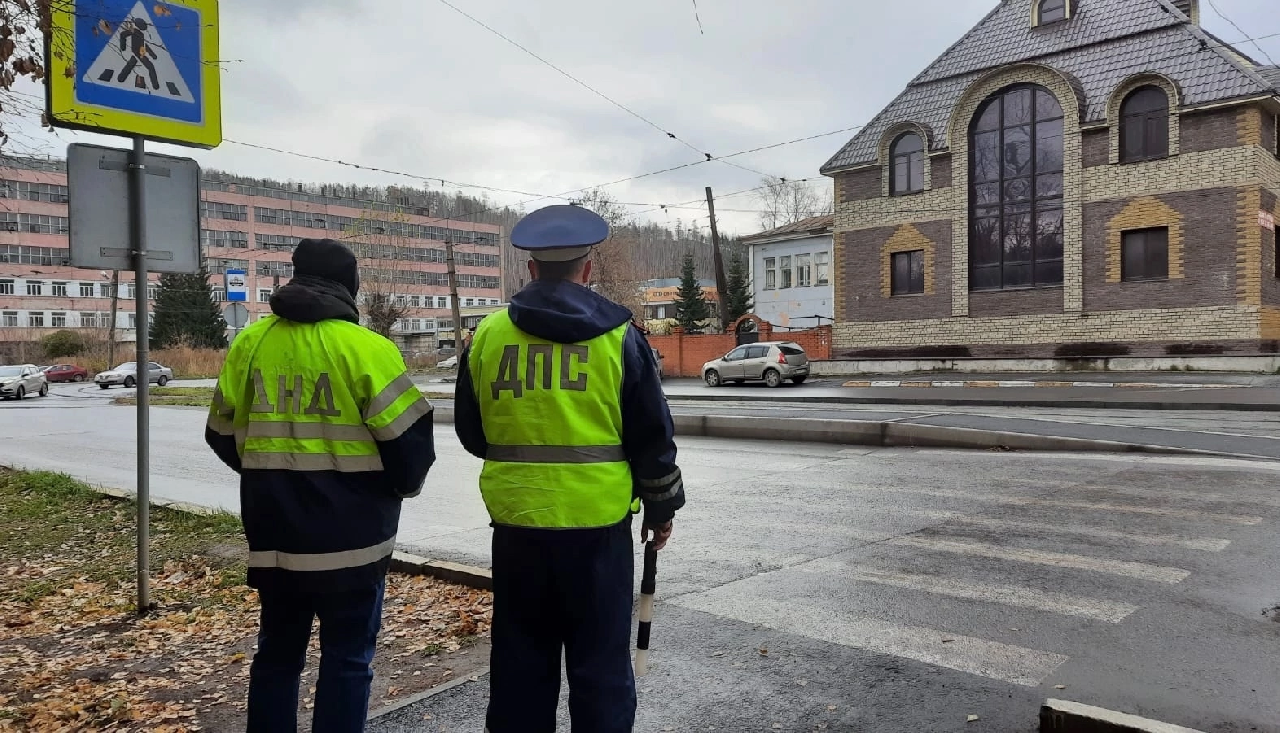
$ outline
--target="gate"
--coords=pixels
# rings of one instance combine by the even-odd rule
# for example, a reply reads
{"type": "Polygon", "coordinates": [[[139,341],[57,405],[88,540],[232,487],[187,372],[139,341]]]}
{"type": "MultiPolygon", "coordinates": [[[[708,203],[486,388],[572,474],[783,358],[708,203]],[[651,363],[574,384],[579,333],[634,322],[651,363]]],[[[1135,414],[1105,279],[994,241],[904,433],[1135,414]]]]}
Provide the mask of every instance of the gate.
{"type": "Polygon", "coordinates": [[[737,345],[753,344],[759,342],[759,334],[757,326],[754,320],[748,319],[744,319],[738,325],[735,332],[737,345]]]}

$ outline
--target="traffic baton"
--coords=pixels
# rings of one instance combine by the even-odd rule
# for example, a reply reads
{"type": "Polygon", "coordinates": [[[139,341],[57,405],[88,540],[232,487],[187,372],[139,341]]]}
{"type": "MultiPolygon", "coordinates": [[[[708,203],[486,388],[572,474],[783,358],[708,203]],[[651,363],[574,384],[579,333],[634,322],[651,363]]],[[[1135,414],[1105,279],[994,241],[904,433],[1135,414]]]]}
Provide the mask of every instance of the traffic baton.
{"type": "Polygon", "coordinates": [[[654,608],[654,597],[656,581],[656,567],[657,553],[653,540],[645,544],[638,615],[637,650],[635,658],[635,676],[642,676],[647,673],[648,655],[652,617],[654,608]]]}

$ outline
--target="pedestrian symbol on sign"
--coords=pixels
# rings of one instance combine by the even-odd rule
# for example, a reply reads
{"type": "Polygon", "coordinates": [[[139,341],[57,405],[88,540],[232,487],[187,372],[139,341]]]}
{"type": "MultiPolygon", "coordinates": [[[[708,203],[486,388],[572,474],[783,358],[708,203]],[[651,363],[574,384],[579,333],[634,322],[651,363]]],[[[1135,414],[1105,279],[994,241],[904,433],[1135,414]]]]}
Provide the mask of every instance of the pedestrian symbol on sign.
{"type": "Polygon", "coordinates": [[[111,33],[110,39],[83,76],[81,82],[117,90],[134,92],[192,104],[196,101],[178,68],[154,21],[142,2],[138,2],[128,17],[113,28],[105,19],[94,30],[111,33]]]}

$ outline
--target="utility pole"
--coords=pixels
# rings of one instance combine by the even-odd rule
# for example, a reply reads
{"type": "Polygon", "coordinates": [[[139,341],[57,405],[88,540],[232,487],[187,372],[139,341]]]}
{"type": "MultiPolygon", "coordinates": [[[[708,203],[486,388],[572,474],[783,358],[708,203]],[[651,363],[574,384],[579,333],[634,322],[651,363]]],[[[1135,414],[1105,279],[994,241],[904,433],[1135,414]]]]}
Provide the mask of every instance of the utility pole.
{"type": "Polygon", "coordinates": [[[130,237],[134,268],[136,323],[136,402],[137,424],[136,439],[137,461],[137,612],[144,617],[151,609],[149,578],[149,447],[149,331],[147,313],[147,283],[148,285],[145,188],[146,173],[145,156],[145,139],[135,135],[129,165],[130,237]]]}
{"type": "Polygon", "coordinates": [[[111,294],[112,300],[109,327],[108,352],[108,370],[115,367],[116,326],[119,297],[119,270],[113,270],[111,285],[111,294]]]}
{"type": "Polygon", "coordinates": [[[708,186],[705,190],[710,218],[710,227],[712,236],[716,287],[719,301],[717,310],[721,325],[722,333],[727,333],[729,325],[727,319],[727,304],[726,279],[714,207],[712,188],[708,186]]]}
{"type": "Polygon", "coordinates": [[[462,327],[454,252],[452,238],[445,238],[447,268],[454,325],[454,346],[456,353],[461,354],[462,348],[462,327]]]}

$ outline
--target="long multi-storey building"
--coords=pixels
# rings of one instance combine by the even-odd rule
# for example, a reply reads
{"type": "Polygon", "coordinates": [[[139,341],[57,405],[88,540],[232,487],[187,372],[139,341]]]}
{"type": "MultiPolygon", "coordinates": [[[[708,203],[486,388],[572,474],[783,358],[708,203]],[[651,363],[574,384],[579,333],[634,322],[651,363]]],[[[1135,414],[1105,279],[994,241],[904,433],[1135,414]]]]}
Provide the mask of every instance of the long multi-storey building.
{"type": "MultiPolygon", "coordinates": [[[[226,301],[226,271],[243,270],[247,273],[248,307],[251,321],[268,315],[271,292],[292,278],[291,252],[301,239],[329,237],[350,244],[360,261],[363,294],[385,293],[404,311],[392,334],[407,351],[431,350],[454,341],[445,242],[454,244],[459,300],[464,314],[501,303],[501,227],[431,217],[421,194],[398,190],[375,201],[346,197],[315,186],[282,187],[258,180],[210,173],[202,180],[200,247],[215,301],[226,301]]],[[[71,268],[68,234],[68,194],[65,165],[60,159],[4,158],[0,160],[0,344],[30,343],[58,329],[92,330],[107,338],[112,331],[118,341],[135,341],[134,302],[138,290],[130,272],[119,271],[119,298],[112,298],[113,272],[71,268]],[[112,330],[113,305],[118,306],[112,330]]],[[[146,298],[155,299],[160,277],[153,275],[146,288],[146,298]]]]}

